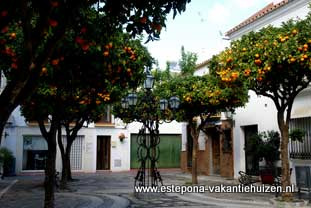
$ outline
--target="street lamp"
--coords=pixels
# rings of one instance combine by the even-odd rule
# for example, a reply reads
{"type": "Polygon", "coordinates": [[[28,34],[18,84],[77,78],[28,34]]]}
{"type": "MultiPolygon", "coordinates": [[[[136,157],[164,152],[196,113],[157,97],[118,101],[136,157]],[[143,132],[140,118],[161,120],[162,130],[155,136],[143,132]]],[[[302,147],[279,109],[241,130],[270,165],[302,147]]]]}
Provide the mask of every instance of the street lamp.
{"type": "Polygon", "coordinates": [[[174,97],[171,97],[169,101],[170,107],[174,110],[178,109],[180,104],[180,99],[176,96],[172,96],[174,97]]]}
{"type": "Polygon", "coordinates": [[[165,99],[160,99],[160,110],[163,111],[167,110],[168,106],[168,101],[165,99]]]}
{"type": "Polygon", "coordinates": [[[127,97],[129,106],[135,106],[137,103],[137,94],[134,93],[130,93],[127,97]]]}
{"type": "Polygon", "coordinates": [[[152,89],[154,84],[154,78],[151,74],[147,74],[146,78],[144,82],[144,88],[148,90],[152,89]]]}
{"type": "Polygon", "coordinates": [[[126,98],[122,98],[121,101],[121,105],[123,109],[128,109],[129,105],[128,99],[126,98]]]}
{"type": "Polygon", "coordinates": [[[147,70],[147,74],[144,83],[144,87],[145,93],[141,99],[138,99],[137,94],[131,93],[125,98],[121,99],[121,104],[122,108],[127,109],[134,111],[134,106],[141,106],[144,108],[138,112],[140,113],[144,113],[144,116],[136,116],[138,121],[144,124],[139,131],[137,138],[138,147],[137,152],[138,159],[140,164],[140,167],[135,178],[135,185],[142,186],[158,186],[160,182],[163,186],[161,175],[157,169],[157,162],[159,158],[160,151],[158,145],[160,142],[159,131],[159,127],[160,119],[158,113],[159,109],[163,112],[170,108],[170,109],[174,111],[178,109],[180,101],[178,97],[174,96],[169,99],[169,101],[165,99],[161,99],[158,103],[155,97],[152,93],[152,89],[154,84],[154,78],[151,74],[149,70],[147,70]]]}

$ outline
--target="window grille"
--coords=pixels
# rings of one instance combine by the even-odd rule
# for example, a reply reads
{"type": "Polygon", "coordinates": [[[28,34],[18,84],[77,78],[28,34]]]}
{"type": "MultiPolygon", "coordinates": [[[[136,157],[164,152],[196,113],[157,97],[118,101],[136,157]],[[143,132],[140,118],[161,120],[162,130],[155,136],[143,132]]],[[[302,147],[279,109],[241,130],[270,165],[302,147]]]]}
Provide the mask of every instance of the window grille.
{"type": "Polygon", "coordinates": [[[311,159],[311,117],[306,117],[302,118],[299,118],[291,119],[290,124],[290,130],[296,129],[300,129],[304,131],[306,133],[304,137],[303,138],[303,142],[296,141],[292,141],[290,140],[289,146],[290,158],[299,159],[311,159]]]}
{"type": "MultiPolygon", "coordinates": [[[[70,155],[71,169],[74,170],[82,170],[82,156],[83,144],[84,136],[77,136],[77,137],[74,141],[72,145],[70,155]]],[[[66,136],[63,136],[63,140],[64,148],[66,148],[67,143],[66,136]]]]}

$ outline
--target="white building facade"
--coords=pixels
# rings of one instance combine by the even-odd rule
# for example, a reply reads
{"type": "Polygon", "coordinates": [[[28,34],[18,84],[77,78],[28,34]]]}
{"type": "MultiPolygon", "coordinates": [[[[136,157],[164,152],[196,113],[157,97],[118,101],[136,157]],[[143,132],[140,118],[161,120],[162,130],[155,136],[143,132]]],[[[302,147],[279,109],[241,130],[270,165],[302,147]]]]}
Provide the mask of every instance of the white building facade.
{"type": "MultiPolygon", "coordinates": [[[[251,133],[272,130],[279,131],[277,123],[277,112],[274,104],[271,99],[261,96],[257,96],[253,91],[249,91],[249,101],[244,108],[238,108],[233,116],[234,124],[233,139],[234,137],[234,175],[236,179],[240,170],[244,171],[251,168],[252,164],[248,157],[245,153],[244,149],[247,138],[251,133]]],[[[232,40],[238,39],[243,35],[251,31],[257,31],[263,27],[270,25],[279,26],[285,21],[291,19],[304,18],[308,13],[310,11],[308,7],[310,0],[284,0],[277,3],[271,4],[258,12],[248,19],[232,29],[225,34],[232,40]]],[[[296,172],[300,168],[305,168],[310,170],[311,166],[311,157],[307,156],[311,151],[310,143],[311,139],[311,88],[308,88],[300,93],[295,99],[291,116],[291,128],[298,127],[306,131],[305,142],[300,144],[290,143],[289,147],[290,157],[290,164],[293,171],[291,177],[293,183],[296,183],[296,174],[301,174],[296,172]]]]}
{"type": "MultiPolygon", "coordinates": [[[[141,123],[124,124],[120,119],[116,119],[108,112],[100,122],[91,124],[87,127],[83,127],[78,133],[78,135],[72,146],[71,155],[71,165],[74,172],[118,171],[129,171],[136,157],[130,158],[137,153],[132,149],[135,145],[137,139],[134,139],[142,125],[141,123]],[[119,139],[123,137],[125,139],[119,139]]],[[[18,174],[36,172],[43,172],[45,166],[45,162],[47,151],[47,144],[45,140],[41,135],[40,129],[36,123],[26,123],[24,117],[21,117],[19,107],[12,114],[5,128],[1,146],[10,149],[13,153],[16,159],[15,164],[15,173],[18,174]]],[[[173,138],[171,143],[177,141],[181,142],[181,124],[175,122],[160,125],[160,134],[167,139],[173,138]]],[[[56,169],[61,172],[62,167],[60,150],[57,149],[56,169]]],[[[174,158],[175,164],[170,165],[175,168],[179,167],[179,158],[174,158]],[[178,166],[176,167],[176,161],[178,161],[178,166]]],[[[173,151],[180,153],[180,147],[177,146],[173,151]]],[[[63,130],[63,138],[67,134],[63,130]]],[[[62,141],[66,142],[65,137],[62,141]]]]}

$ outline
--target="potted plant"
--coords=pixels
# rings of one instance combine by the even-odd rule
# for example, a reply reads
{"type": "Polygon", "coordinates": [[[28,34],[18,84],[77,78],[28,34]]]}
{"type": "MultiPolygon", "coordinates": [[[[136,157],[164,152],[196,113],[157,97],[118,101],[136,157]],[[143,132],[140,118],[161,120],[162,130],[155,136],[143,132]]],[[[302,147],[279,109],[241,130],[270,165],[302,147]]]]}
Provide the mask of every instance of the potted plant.
{"type": "Polygon", "coordinates": [[[2,179],[3,177],[4,176],[10,176],[12,173],[12,169],[14,158],[13,153],[8,149],[4,147],[1,147],[0,150],[0,169],[2,179]]]}
{"type": "Polygon", "coordinates": [[[296,128],[296,129],[291,130],[289,134],[289,138],[293,141],[303,142],[303,139],[306,133],[304,130],[296,128]]]}
{"type": "Polygon", "coordinates": [[[256,134],[253,135],[250,139],[251,147],[253,148],[245,149],[245,150],[247,154],[252,154],[254,158],[257,158],[259,162],[260,161],[265,161],[265,165],[260,171],[261,180],[263,184],[273,184],[274,182],[274,178],[277,174],[276,172],[275,162],[280,159],[279,158],[280,153],[279,149],[280,145],[280,136],[278,132],[274,131],[266,131],[268,132],[263,132],[256,134]]]}
{"type": "Polygon", "coordinates": [[[120,133],[119,136],[120,142],[123,142],[125,138],[126,138],[124,133],[120,133]]]}

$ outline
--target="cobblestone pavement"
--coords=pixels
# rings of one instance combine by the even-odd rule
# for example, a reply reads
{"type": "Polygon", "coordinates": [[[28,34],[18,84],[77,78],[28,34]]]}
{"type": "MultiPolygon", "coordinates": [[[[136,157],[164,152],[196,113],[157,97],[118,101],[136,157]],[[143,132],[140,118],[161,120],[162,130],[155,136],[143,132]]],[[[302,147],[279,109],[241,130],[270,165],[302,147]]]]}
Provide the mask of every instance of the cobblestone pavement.
{"type": "MultiPolygon", "coordinates": [[[[154,208],[159,207],[211,207],[215,208],[228,207],[253,207],[272,207],[269,203],[269,199],[273,198],[274,194],[264,193],[191,193],[182,195],[178,194],[133,194],[135,171],[128,172],[104,172],[92,174],[75,174],[73,177],[79,180],[70,183],[70,189],[66,191],[58,191],[56,194],[56,208],[99,208],[114,207],[119,208],[126,207],[130,208],[145,207],[150,207],[154,208]]],[[[19,180],[0,200],[0,208],[24,208],[43,207],[44,194],[43,183],[44,176],[20,176],[12,178],[19,180]]],[[[187,185],[191,180],[191,175],[182,173],[179,171],[161,171],[162,177],[164,181],[164,185],[187,185]]],[[[234,180],[227,180],[221,177],[207,176],[199,177],[199,185],[204,185],[208,186],[224,184],[225,185],[234,185],[238,182],[234,180]]]]}
{"type": "Polygon", "coordinates": [[[211,204],[206,204],[182,200],[177,196],[171,196],[163,194],[153,195],[150,197],[139,197],[133,195],[135,194],[124,194],[120,196],[125,197],[131,201],[130,208],[151,207],[149,208],[166,207],[204,207],[215,208],[219,208],[222,206],[219,206],[211,204]]]}
{"type": "MultiPolygon", "coordinates": [[[[95,208],[115,207],[119,208],[124,207],[134,208],[139,207],[219,207],[218,206],[208,205],[199,203],[195,203],[183,200],[182,201],[179,197],[162,194],[150,197],[145,197],[135,196],[133,192],[134,188],[134,180],[135,172],[118,173],[104,172],[105,173],[89,174],[76,174],[75,178],[79,180],[71,182],[70,189],[65,192],[61,191],[56,191],[56,208],[90,208],[97,207],[95,208]]],[[[19,180],[0,200],[0,208],[26,208],[43,207],[44,193],[43,182],[44,176],[18,176],[20,177],[13,177],[19,180]]]]}
{"type": "MultiPolygon", "coordinates": [[[[99,194],[107,194],[121,197],[129,200],[129,208],[148,207],[154,208],[159,207],[220,207],[210,204],[196,203],[184,200],[176,196],[170,196],[166,194],[156,194],[148,195],[140,194],[138,195],[133,193],[134,191],[134,179],[136,172],[132,170],[131,172],[119,173],[110,173],[100,174],[84,175],[82,180],[73,183],[72,186],[73,189],[79,190],[79,192],[86,192],[90,190],[95,190],[94,193],[99,194]]],[[[170,172],[163,175],[164,177],[174,175],[175,172],[170,172]]],[[[169,180],[166,181],[169,182],[169,180]]]]}

